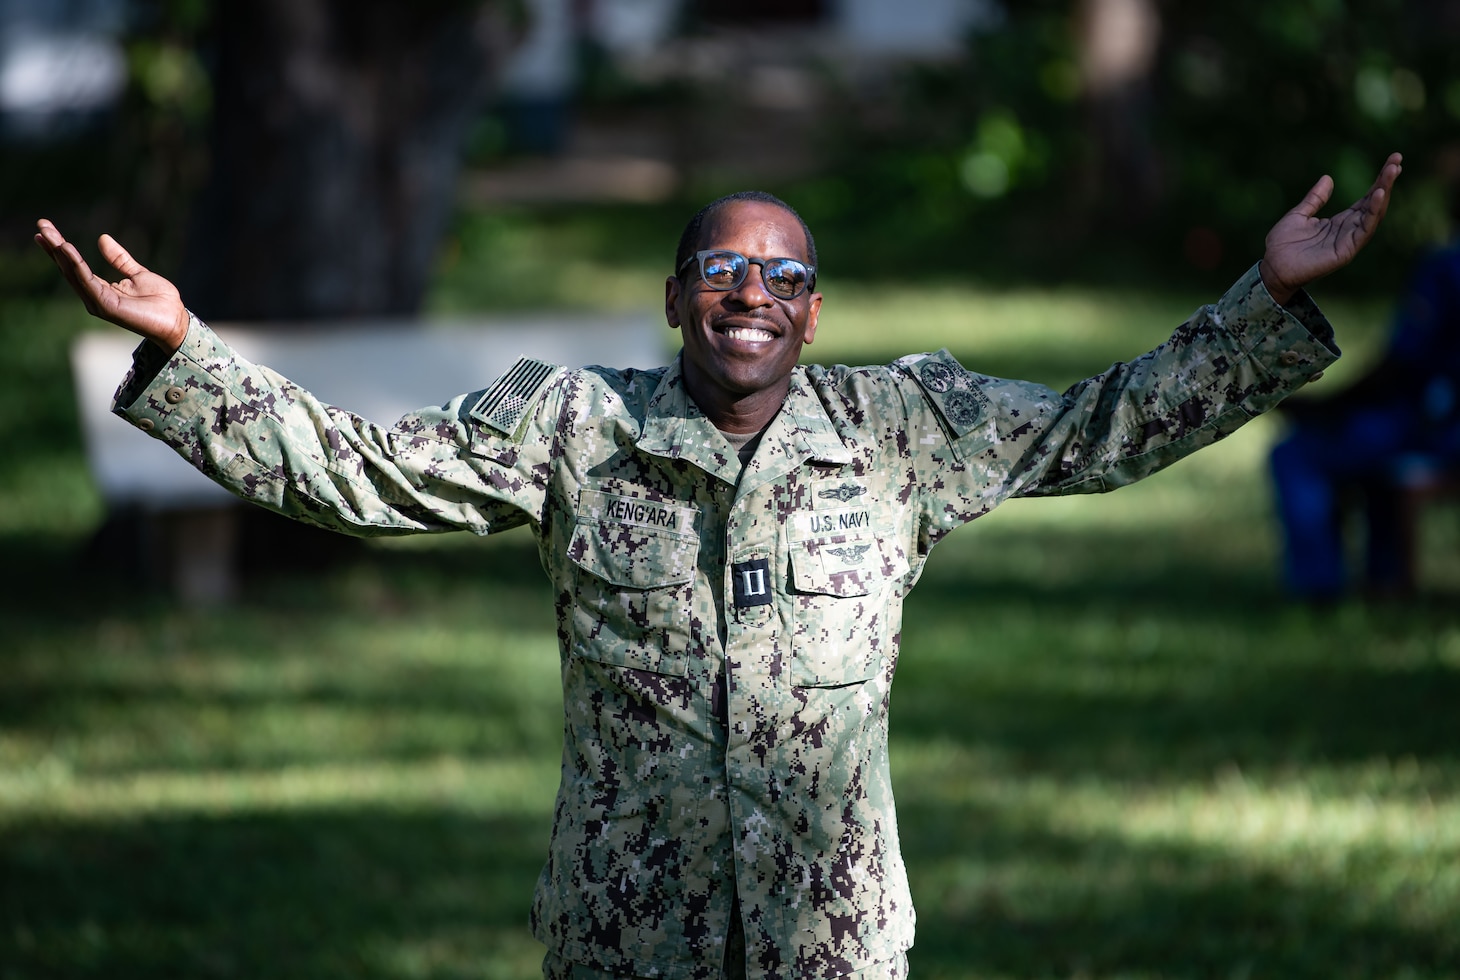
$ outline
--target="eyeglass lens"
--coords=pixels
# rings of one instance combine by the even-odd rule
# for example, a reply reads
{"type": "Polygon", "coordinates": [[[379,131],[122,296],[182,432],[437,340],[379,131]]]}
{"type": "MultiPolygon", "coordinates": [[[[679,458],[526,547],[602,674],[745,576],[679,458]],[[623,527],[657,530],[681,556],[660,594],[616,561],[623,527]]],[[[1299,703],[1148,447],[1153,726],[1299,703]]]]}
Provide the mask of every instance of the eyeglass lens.
{"type": "MultiPolygon", "coordinates": [[[[774,258],[756,261],[762,268],[762,279],[767,290],[780,298],[793,298],[806,288],[808,273],[807,267],[797,260],[786,258],[774,258]]],[[[719,290],[727,290],[735,288],[743,282],[748,272],[751,261],[737,252],[712,252],[703,257],[701,266],[703,279],[710,287],[719,290]]]]}

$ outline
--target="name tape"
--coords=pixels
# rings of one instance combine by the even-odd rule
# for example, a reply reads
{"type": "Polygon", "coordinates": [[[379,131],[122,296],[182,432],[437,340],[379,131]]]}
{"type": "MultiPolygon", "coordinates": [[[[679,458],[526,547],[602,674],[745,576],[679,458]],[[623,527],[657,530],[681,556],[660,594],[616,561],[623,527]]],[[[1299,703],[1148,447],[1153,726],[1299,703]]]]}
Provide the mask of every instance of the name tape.
{"type": "Polygon", "coordinates": [[[655,501],[595,491],[584,491],[580,499],[580,515],[605,523],[616,523],[669,530],[684,534],[695,533],[695,510],[655,501]]]}

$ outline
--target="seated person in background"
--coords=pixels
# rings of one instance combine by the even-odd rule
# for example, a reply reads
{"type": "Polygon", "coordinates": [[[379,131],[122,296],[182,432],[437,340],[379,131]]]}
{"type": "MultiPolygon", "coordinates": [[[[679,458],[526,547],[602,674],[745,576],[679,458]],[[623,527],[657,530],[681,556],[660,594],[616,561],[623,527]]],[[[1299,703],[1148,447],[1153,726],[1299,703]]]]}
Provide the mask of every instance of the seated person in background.
{"type": "MultiPolygon", "coordinates": [[[[1342,509],[1346,491],[1363,488],[1367,534],[1365,589],[1370,595],[1396,595],[1412,589],[1412,570],[1400,499],[1401,490],[1438,472],[1460,469],[1460,236],[1422,257],[1401,302],[1383,358],[1356,382],[1326,398],[1290,398],[1280,408],[1294,422],[1292,434],[1274,450],[1271,460],[1285,542],[1284,578],[1288,589],[1295,598],[1320,602],[1338,599],[1346,590],[1342,509]]],[[[1460,191],[1451,194],[1451,224],[1460,229],[1460,191]]]]}

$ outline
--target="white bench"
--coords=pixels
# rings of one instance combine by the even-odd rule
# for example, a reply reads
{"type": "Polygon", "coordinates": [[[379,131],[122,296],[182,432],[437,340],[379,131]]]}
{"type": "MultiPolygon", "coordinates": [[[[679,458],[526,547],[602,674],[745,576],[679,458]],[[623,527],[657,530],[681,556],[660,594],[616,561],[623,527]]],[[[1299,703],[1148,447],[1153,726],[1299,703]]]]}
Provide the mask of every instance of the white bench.
{"type": "MultiPolygon", "coordinates": [[[[214,329],[247,359],[269,366],[330,403],[385,425],[422,406],[440,405],[454,395],[486,388],[521,355],[572,366],[656,367],[670,358],[664,329],[648,313],[598,317],[578,315],[523,315],[519,317],[360,321],[348,323],[257,326],[213,324],[214,329]]],[[[110,509],[130,508],[161,518],[156,524],[172,529],[157,545],[172,589],[192,601],[224,601],[236,593],[234,497],[201,475],[170,449],[110,413],[112,397],[130,365],[137,338],[118,330],[83,333],[70,351],[86,455],[101,494],[110,509]]]]}

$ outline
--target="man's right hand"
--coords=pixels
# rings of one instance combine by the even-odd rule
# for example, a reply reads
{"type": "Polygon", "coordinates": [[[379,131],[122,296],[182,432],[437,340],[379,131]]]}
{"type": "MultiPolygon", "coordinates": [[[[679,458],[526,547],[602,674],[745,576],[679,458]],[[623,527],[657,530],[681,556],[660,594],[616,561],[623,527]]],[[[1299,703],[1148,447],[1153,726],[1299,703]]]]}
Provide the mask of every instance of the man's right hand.
{"type": "Polygon", "coordinates": [[[41,218],[35,240],[53,260],[91,314],[125,328],[147,339],[170,355],[182,344],[188,330],[189,316],[176,287],[165,278],[149,271],[139,263],[109,235],[102,235],[98,243],[102,256],[126,278],[116,283],[111,283],[92,272],[75,247],[65,239],[50,221],[41,218]]]}

